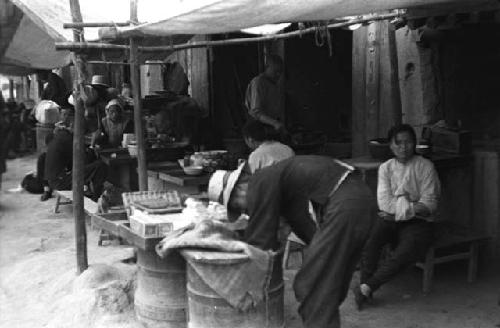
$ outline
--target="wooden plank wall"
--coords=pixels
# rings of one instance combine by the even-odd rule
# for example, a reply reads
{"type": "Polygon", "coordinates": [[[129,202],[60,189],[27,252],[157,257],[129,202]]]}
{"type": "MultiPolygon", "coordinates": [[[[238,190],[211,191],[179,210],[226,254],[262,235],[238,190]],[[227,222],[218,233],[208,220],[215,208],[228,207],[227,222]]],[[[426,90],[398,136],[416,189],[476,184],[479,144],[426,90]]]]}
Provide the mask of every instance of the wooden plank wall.
{"type": "Polygon", "coordinates": [[[406,26],[396,31],[396,39],[398,62],[402,106],[403,122],[410,124],[416,128],[418,134],[422,126],[431,122],[437,109],[439,101],[438,96],[435,72],[433,65],[433,57],[435,54],[431,48],[420,44],[420,32],[417,30],[411,30],[406,26]]]}
{"type": "Polygon", "coordinates": [[[367,144],[368,140],[379,137],[385,137],[389,128],[397,122],[401,122],[401,103],[399,93],[399,83],[397,75],[398,69],[398,63],[396,59],[396,52],[394,32],[394,26],[386,21],[372,23],[365,27],[361,27],[353,32],[352,92],[352,140],[353,144],[352,149],[353,156],[359,156],[368,153],[367,144]]]}

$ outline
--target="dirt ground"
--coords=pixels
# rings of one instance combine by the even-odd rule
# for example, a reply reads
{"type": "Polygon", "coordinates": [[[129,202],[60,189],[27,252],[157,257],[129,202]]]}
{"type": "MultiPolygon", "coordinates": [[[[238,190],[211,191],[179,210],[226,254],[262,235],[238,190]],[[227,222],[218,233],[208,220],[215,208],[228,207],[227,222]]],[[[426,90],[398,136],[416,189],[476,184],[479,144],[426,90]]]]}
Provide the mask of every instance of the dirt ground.
{"type": "MultiPolygon", "coordinates": [[[[133,282],[136,269],[134,264],[125,264],[120,261],[131,256],[132,248],[113,245],[97,247],[97,232],[88,228],[88,254],[90,270],[77,278],[73,219],[70,206],[62,206],[60,214],[53,214],[55,199],[42,203],[38,196],[16,190],[23,175],[35,168],[35,156],[28,156],[23,158],[8,161],[8,172],[3,175],[2,190],[0,194],[0,327],[104,327],[127,328],[143,327],[135,318],[129,297],[133,292],[133,282]]],[[[489,328],[500,327],[500,308],[499,304],[500,278],[498,267],[494,262],[481,265],[478,282],[471,284],[466,284],[466,265],[462,262],[439,265],[436,270],[434,288],[431,294],[423,295],[421,291],[421,272],[416,269],[409,269],[385,286],[376,295],[373,303],[361,313],[355,310],[351,294],[341,307],[342,328],[373,328],[378,327],[393,328],[454,328],[458,327],[477,328],[489,328]]],[[[285,277],[286,286],[285,301],[286,328],[302,328],[291,286],[296,269],[286,270],[285,277]]],[[[299,262],[292,258],[292,266],[299,262]]]]}

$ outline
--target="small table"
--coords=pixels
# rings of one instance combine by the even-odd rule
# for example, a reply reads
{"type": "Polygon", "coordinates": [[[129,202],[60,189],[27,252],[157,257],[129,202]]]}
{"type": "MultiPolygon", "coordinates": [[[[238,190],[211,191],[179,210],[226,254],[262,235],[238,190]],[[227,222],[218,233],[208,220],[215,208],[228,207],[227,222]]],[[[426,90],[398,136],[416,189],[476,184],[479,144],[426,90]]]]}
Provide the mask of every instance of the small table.
{"type": "MultiPolygon", "coordinates": [[[[148,175],[149,181],[154,181],[155,186],[153,189],[163,190],[172,189],[176,190],[179,192],[187,194],[197,194],[203,191],[208,184],[211,176],[209,173],[202,173],[201,175],[195,176],[186,175],[176,162],[175,165],[166,165],[156,168],[148,169],[148,175]]],[[[151,182],[147,184],[153,185],[151,182]]]]}
{"type": "Polygon", "coordinates": [[[126,149],[108,149],[98,152],[100,158],[110,169],[108,173],[108,180],[115,185],[124,189],[127,191],[133,191],[138,189],[138,178],[135,169],[137,166],[137,158],[130,155],[126,149]]]}

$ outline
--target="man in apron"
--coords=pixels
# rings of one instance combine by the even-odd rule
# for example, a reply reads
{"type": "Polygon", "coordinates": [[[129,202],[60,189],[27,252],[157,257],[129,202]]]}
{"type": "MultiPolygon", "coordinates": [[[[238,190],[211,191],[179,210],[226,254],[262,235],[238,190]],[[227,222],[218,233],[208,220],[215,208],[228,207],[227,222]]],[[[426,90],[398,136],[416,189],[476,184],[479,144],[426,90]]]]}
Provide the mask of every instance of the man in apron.
{"type": "Polygon", "coordinates": [[[223,188],[222,197],[227,205],[229,211],[247,212],[250,218],[245,233],[245,240],[250,244],[266,250],[278,250],[280,246],[278,240],[279,221],[282,216],[290,226],[293,232],[308,245],[305,250],[302,267],[297,273],[294,284],[295,295],[300,304],[299,311],[305,328],[325,328],[340,327],[339,308],[346,296],[353,273],[376,216],[376,202],[370,191],[352,167],[328,157],[314,156],[296,156],[269,167],[264,168],[250,177],[242,169],[235,183],[228,183],[228,187],[223,188]],[[309,201],[317,211],[317,225],[309,218],[309,201]]]}

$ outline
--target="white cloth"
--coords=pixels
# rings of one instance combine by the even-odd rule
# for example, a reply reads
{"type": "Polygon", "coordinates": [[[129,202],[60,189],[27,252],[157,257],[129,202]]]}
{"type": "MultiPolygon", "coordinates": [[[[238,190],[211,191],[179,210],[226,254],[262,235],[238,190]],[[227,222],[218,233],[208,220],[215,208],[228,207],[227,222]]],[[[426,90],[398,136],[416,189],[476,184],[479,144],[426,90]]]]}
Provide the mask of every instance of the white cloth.
{"type": "Polygon", "coordinates": [[[283,160],[291,157],[295,155],[293,150],[288,146],[276,141],[266,141],[260,145],[249,155],[248,164],[252,174],[258,170],[263,168],[277,163],[283,160]]]}
{"type": "Polygon", "coordinates": [[[379,209],[387,213],[395,215],[396,221],[401,221],[408,220],[415,217],[415,212],[413,207],[414,203],[419,202],[426,206],[430,212],[430,216],[423,218],[429,221],[433,221],[438,207],[438,203],[440,195],[440,182],[433,163],[429,160],[417,155],[404,164],[399,162],[395,159],[391,159],[385,162],[379,167],[378,176],[377,198],[379,209]]]}
{"type": "Polygon", "coordinates": [[[33,108],[32,113],[35,117],[38,122],[44,124],[54,124],[59,121],[60,113],[59,115],[60,106],[56,103],[50,100],[42,100],[33,108]]]}

